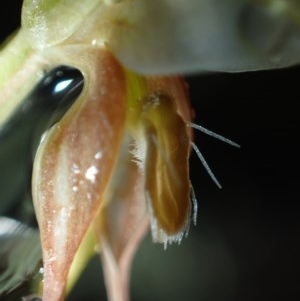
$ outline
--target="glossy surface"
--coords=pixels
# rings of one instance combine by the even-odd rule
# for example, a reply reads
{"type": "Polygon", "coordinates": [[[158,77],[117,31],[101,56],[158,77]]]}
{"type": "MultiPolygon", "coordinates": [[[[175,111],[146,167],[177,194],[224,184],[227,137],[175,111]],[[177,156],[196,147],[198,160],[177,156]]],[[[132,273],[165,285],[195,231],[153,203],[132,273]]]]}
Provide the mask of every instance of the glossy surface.
{"type": "MultiPolygon", "coordinates": [[[[1,202],[6,204],[6,206],[1,206],[1,214],[5,213],[11,216],[19,215],[15,207],[18,203],[31,196],[31,176],[32,164],[37,148],[44,133],[46,131],[62,117],[74,102],[83,89],[83,77],[77,69],[64,66],[60,66],[45,74],[42,80],[38,83],[30,94],[26,97],[22,103],[14,112],[10,118],[0,130],[0,168],[1,172],[0,193],[1,202]]],[[[22,220],[22,216],[18,217],[22,220]]]]}

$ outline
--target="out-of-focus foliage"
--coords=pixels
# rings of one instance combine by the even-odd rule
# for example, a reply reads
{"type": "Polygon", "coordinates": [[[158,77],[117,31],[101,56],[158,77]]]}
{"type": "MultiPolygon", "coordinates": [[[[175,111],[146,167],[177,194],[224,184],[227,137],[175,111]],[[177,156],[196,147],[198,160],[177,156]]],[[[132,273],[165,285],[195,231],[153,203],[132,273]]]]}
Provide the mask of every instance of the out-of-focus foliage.
{"type": "Polygon", "coordinates": [[[15,289],[24,282],[29,280],[33,276],[38,274],[41,263],[41,250],[38,231],[29,228],[11,219],[3,217],[0,217],[0,256],[1,260],[0,267],[0,296],[9,292],[15,289]]]}

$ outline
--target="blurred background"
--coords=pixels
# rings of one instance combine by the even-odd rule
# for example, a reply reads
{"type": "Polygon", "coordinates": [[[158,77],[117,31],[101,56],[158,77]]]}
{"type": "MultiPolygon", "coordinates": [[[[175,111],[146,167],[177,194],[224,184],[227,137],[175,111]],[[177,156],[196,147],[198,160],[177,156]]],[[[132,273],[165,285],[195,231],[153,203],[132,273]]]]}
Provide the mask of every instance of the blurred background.
{"type": "MultiPolygon", "coordinates": [[[[191,101],[196,113],[195,122],[233,140],[241,145],[241,149],[236,149],[199,132],[195,132],[195,142],[202,152],[223,187],[220,191],[212,181],[194,152],[191,157],[191,179],[198,201],[198,219],[197,226],[192,226],[188,238],[183,240],[180,246],[176,245],[169,246],[165,252],[163,246],[153,244],[149,234],[138,251],[133,264],[131,288],[132,301],[181,301],[185,300],[218,301],[231,301],[300,300],[300,246],[299,242],[300,226],[300,186],[299,131],[300,67],[296,67],[283,70],[235,74],[216,73],[186,77],[190,87],[191,101]]],[[[69,297],[68,301],[89,300],[106,300],[104,281],[99,260],[95,257],[82,276],[77,287],[69,297]]],[[[1,34],[1,41],[19,24],[21,1],[12,1],[0,10],[1,34]]]]}

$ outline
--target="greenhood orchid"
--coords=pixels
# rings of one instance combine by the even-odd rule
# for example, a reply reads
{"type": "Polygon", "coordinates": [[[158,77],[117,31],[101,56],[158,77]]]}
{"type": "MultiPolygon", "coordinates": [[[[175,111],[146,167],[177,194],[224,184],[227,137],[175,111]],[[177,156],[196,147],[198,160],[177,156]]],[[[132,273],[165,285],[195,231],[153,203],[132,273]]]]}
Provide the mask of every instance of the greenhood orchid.
{"type": "MultiPolygon", "coordinates": [[[[189,177],[189,156],[192,148],[193,134],[191,125],[194,114],[189,101],[188,88],[180,74],[210,71],[244,71],[287,67],[300,62],[300,6],[295,1],[253,0],[187,0],[24,0],[22,12],[22,26],[4,46],[0,54],[0,135],[17,109],[47,72],[59,66],[69,66],[80,71],[84,79],[84,85],[77,98],[64,115],[53,123],[39,136],[38,147],[34,155],[32,175],[32,197],[40,234],[43,264],[43,286],[36,291],[44,301],[60,301],[71,288],[97,246],[102,262],[110,301],[129,301],[128,287],[131,259],[142,238],[150,227],[153,241],[164,244],[179,243],[188,231],[196,206],[189,177]]],[[[36,239],[36,231],[27,232],[36,239]]]]}

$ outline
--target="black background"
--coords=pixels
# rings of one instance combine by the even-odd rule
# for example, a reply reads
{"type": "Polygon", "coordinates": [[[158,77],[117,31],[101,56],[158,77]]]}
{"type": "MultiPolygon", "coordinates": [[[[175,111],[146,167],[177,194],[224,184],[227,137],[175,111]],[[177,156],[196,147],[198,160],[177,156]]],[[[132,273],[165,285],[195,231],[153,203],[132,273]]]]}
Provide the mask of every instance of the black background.
{"type": "MultiPolygon", "coordinates": [[[[167,300],[178,301],[188,300],[221,301],[300,300],[300,285],[299,281],[300,263],[299,255],[300,211],[299,145],[298,141],[300,125],[299,118],[299,82],[300,67],[277,71],[236,74],[213,74],[188,77],[192,103],[196,113],[195,123],[200,124],[241,144],[241,149],[235,149],[197,131],[195,141],[223,186],[222,190],[218,189],[209,177],[194,152],[191,157],[191,180],[197,196],[199,208],[197,227],[192,227],[188,238],[183,240],[181,246],[170,246],[165,252],[162,246],[152,244],[150,236],[144,241],[134,261],[132,276],[131,296],[133,301],[167,300]]],[[[80,285],[70,296],[70,300],[106,300],[102,273],[96,257],[83,275],[80,285]]],[[[21,1],[11,1],[4,9],[4,2],[0,11],[1,29],[1,41],[19,24],[21,1]]]]}

